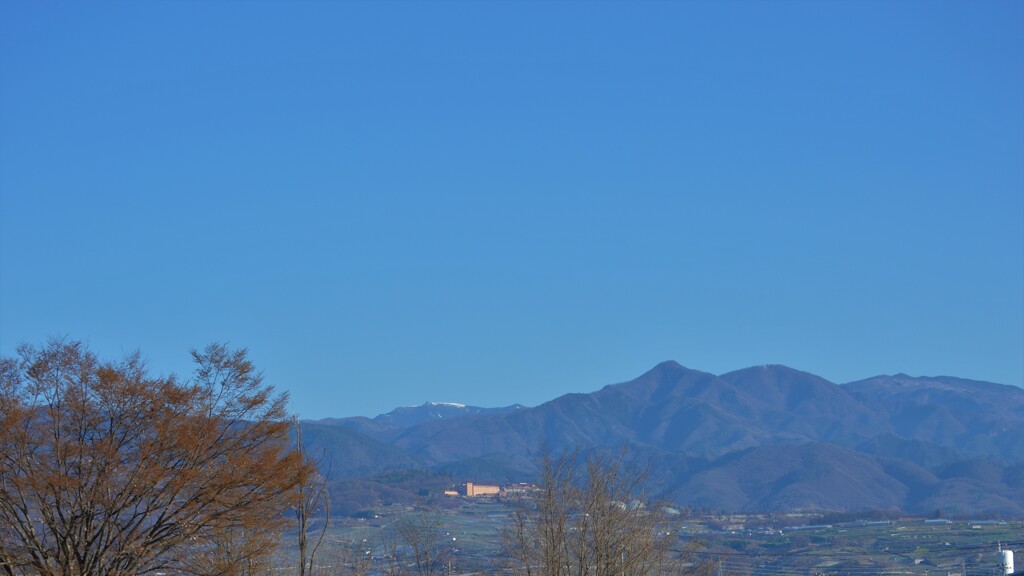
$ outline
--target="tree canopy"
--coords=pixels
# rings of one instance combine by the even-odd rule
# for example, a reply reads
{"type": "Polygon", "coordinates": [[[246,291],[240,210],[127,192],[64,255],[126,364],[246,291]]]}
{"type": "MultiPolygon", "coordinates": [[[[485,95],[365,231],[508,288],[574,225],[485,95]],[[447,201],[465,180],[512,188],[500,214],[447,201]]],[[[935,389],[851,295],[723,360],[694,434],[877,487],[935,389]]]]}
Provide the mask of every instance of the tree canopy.
{"type": "Polygon", "coordinates": [[[38,346],[22,345],[15,356],[0,358],[0,571],[11,576],[30,573],[51,576],[72,574],[123,575],[172,570],[201,574],[233,574],[268,551],[272,539],[265,537],[280,528],[295,487],[311,473],[310,465],[289,448],[290,423],[286,416],[286,395],[274,392],[247,358],[247,352],[216,343],[191,353],[196,367],[193,377],[183,382],[175,376],[154,376],[138,352],[114,361],[100,360],[80,342],[60,339],[38,346]]]}

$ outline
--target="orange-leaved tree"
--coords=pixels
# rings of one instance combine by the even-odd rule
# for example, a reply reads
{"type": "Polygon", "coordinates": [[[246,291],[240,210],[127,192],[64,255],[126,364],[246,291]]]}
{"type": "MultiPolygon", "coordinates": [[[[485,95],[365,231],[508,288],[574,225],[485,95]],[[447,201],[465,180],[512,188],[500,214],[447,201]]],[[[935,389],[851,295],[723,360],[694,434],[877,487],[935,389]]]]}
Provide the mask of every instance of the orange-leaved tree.
{"type": "Polygon", "coordinates": [[[289,447],[289,422],[285,415],[286,395],[273,392],[247,358],[247,352],[216,344],[192,352],[196,374],[188,380],[150,374],[138,352],[115,361],[101,361],[80,342],[58,339],[41,346],[21,345],[15,357],[0,358],[0,575],[39,574],[45,576],[80,574],[111,576],[168,571],[239,573],[269,546],[235,546],[236,553],[213,564],[194,561],[224,547],[224,534],[268,535],[280,528],[295,487],[312,472],[289,447]]]}

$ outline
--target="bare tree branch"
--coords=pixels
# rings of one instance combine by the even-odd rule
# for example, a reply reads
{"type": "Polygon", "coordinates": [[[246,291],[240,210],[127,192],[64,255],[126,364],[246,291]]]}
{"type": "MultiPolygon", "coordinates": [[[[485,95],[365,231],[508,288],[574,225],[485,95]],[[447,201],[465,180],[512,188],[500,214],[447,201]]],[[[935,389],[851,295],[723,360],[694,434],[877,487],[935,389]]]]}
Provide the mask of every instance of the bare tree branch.
{"type": "Polygon", "coordinates": [[[564,453],[556,458],[544,452],[541,480],[535,493],[522,498],[513,507],[510,522],[503,535],[509,571],[517,576],[650,576],[666,574],[706,574],[711,566],[692,559],[697,543],[681,540],[678,528],[664,506],[650,500],[645,491],[647,471],[628,464],[625,451],[614,457],[591,455],[583,459],[578,452],[564,453]]]}
{"type": "MultiPolygon", "coordinates": [[[[333,464],[328,462],[326,474],[322,475],[317,472],[309,475],[297,485],[293,510],[296,520],[298,532],[299,564],[299,575],[304,576],[314,573],[317,553],[324,539],[330,520],[330,501],[327,483],[333,464]],[[322,511],[321,528],[315,533],[311,547],[309,539],[311,527],[322,511]]],[[[310,457],[303,442],[302,428],[297,416],[292,417],[296,449],[302,461],[312,470],[317,470],[324,459],[323,453],[316,459],[310,457]]]]}

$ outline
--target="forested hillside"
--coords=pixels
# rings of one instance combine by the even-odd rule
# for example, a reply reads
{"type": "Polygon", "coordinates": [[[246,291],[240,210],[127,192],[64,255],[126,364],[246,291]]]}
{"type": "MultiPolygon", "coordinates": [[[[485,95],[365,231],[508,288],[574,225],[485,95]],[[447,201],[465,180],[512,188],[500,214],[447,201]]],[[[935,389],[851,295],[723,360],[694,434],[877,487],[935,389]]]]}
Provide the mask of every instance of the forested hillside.
{"type": "MultiPolygon", "coordinates": [[[[439,483],[469,480],[501,482],[533,480],[540,449],[610,451],[628,447],[635,457],[652,463],[656,491],[682,505],[730,510],[853,510],[882,509],[972,515],[1024,516],[1024,390],[1017,387],[949,377],[880,376],[843,385],[784,366],[758,366],[717,376],[666,361],[632,381],[606,386],[590,394],[568,394],[532,408],[517,406],[492,410],[432,403],[372,418],[346,418],[306,423],[310,439],[347,466],[336,467],[337,479],[374,484],[381,473],[397,470],[419,470],[433,473],[439,483]]],[[[339,494],[354,507],[374,502],[358,502],[339,494]]]]}

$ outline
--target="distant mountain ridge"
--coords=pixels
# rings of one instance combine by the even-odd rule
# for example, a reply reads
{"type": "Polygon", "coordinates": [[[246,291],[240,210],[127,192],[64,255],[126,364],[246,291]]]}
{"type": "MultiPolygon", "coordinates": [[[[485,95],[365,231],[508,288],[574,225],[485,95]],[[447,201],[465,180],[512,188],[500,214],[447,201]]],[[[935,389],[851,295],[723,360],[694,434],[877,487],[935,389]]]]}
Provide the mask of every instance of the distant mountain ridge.
{"type": "Polygon", "coordinates": [[[606,386],[590,394],[567,394],[530,409],[519,405],[492,410],[440,402],[400,409],[375,417],[326,420],[306,425],[347,428],[353,435],[344,441],[354,445],[379,445],[393,456],[375,458],[375,470],[420,468],[487,481],[517,481],[533,479],[539,449],[617,450],[625,446],[654,465],[655,489],[681,504],[729,510],[830,510],[898,509],[913,512],[944,510],[953,515],[982,513],[1024,517],[1024,390],[1016,387],[950,377],[879,376],[843,385],[781,365],[757,366],[720,375],[689,369],[671,361],[659,364],[632,381],[606,386]]]}
{"type": "Polygon", "coordinates": [[[372,418],[359,417],[341,418],[329,418],[313,421],[318,424],[329,425],[340,425],[359,431],[379,440],[389,439],[400,433],[404,429],[427,422],[446,420],[478,415],[496,415],[514,412],[526,408],[519,404],[496,408],[479,407],[450,402],[439,402],[430,401],[418,406],[400,407],[372,418]]]}

